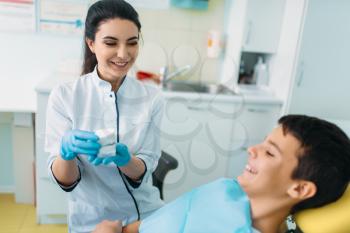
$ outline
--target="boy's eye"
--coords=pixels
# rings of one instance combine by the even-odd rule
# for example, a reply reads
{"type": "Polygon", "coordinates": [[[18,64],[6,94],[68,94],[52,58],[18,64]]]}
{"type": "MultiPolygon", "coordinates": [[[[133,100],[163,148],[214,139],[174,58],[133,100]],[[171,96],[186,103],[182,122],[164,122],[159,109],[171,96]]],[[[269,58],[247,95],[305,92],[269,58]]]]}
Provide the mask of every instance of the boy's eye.
{"type": "Polygon", "coordinates": [[[274,155],[268,151],[266,153],[270,156],[272,156],[273,158],[274,155]]]}

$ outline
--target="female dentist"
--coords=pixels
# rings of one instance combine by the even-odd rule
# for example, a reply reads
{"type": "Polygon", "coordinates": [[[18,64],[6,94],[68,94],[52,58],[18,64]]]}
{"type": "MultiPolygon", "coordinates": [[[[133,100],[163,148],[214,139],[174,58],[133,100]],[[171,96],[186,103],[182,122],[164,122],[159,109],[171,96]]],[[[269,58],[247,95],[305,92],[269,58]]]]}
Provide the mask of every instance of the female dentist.
{"type": "Polygon", "coordinates": [[[139,49],[140,24],[137,13],[133,7],[123,0],[100,0],[92,5],[89,9],[86,17],[84,38],[85,42],[84,62],[81,77],[75,81],[58,86],[51,92],[48,104],[46,128],[46,142],[45,149],[50,155],[48,161],[48,168],[50,176],[61,188],[69,193],[68,198],[69,214],[68,218],[69,232],[74,233],[90,232],[95,229],[95,225],[104,220],[122,219],[124,225],[143,218],[163,205],[158,191],[152,184],[152,173],[156,167],[160,156],[160,146],[159,129],[164,103],[161,95],[157,88],[144,85],[135,79],[127,76],[128,71],[134,63],[139,49]],[[114,128],[116,133],[116,156],[104,158],[96,157],[101,147],[100,142],[94,131],[108,128],[114,128]]]}

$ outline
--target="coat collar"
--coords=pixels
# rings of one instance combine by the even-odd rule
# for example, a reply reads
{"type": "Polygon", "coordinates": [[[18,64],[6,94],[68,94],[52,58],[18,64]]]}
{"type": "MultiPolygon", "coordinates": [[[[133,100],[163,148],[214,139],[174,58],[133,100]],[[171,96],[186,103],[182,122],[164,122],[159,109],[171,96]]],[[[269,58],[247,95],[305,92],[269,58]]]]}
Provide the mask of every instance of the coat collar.
{"type": "MultiPolygon", "coordinates": [[[[95,84],[99,87],[105,92],[111,92],[112,86],[109,82],[102,79],[100,77],[98,74],[97,69],[97,64],[91,74],[93,78],[95,84]]],[[[118,94],[119,93],[125,92],[124,91],[127,81],[127,76],[125,76],[118,90],[118,94]]]]}
{"type": "MultiPolygon", "coordinates": [[[[125,75],[124,79],[117,92],[118,93],[116,94],[122,98],[137,100],[135,99],[146,98],[149,94],[147,90],[147,88],[145,88],[143,84],[139,83],[140,82],[130,77],[126,76],[125,75]]],[[[104,91],[103,92],[108,94],[112,92],[111,91],[112,87],[110,83],[100,78],[97,71],[97,67],[96,65],[92,73],[89,73],[92,75],[93,81],[97,87],[104,91]]]]}

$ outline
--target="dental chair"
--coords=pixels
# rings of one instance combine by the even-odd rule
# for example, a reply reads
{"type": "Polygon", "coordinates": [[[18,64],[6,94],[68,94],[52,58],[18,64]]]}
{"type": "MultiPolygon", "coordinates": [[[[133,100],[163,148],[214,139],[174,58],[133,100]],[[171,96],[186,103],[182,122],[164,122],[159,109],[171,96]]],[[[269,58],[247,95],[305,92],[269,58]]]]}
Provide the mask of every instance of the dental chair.
{"type": "Polygon", "coordinates": [[[350,233],[350,184],[347,189],[341,198],[335,202],[319,208],[305,210],[300,212],[295,215],[295,221],[297,225],[297,229],[293,232],[300,233],[350,233]]]}
{"type": "Polygon", "coordinates": [[[178,166],[178,161],[173,157],[167,153],[163,151],[162,150],[160,159],[159,159],[157,168],[155,170],[152,175],[153,181],[153,185],[157,187],[158,188],[160,192],[160,196],[163,201],[163,186],[164,180],[168,172],[177,168],[178,166]]]}

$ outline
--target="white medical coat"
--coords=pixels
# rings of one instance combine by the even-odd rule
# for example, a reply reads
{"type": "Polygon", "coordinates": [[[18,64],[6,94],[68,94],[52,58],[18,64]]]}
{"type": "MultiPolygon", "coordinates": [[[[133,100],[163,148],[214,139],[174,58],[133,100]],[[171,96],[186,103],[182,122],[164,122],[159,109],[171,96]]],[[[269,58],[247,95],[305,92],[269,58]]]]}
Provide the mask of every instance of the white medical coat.
{"type": "MultiPolygon", "coordinates": [[[[119,128],[120,142],[127,145],[131,154],[140,158],[145,162],[147,169],[140,186],[136,188],[129,187],[137,202],[142,217],[161,207],[163,203],[159,196],[159,191],[152,184],[152,173],[156,167],[161,153],[160,146],[160,127],[164,104],[161,93],[157,88],[145,85],[133,78],[127,76],[117,92],[117,99],[119,111],[119,128]]],[[[48,159],[48,171],[53,181],[57,183],[52,173],[51,167],[53,162],[60,153],[61,138],[67,130],[74,129],[93,131],[100,129],[117,127],[117,116],[114,92],[111,92],[111,84],[99,78],[95,68],[93,72],[82,76],[78,80],[58,86],[52,90],[49,98],[47,110],[46,135],[45,149],[50,155],[48,159]]],[[[69,208],[68,219],[70,232],[91,232],[99,222],[105,219],[120,219],[125,224],[133,222],[137,219],[137,212],[131,196],[127,191],[114,164],[94,166],[89,163],[86,155],[79,155],[78,165],[81,175],[81,179],[77,186],[68,195],[68,204],[69,208]]]]}

